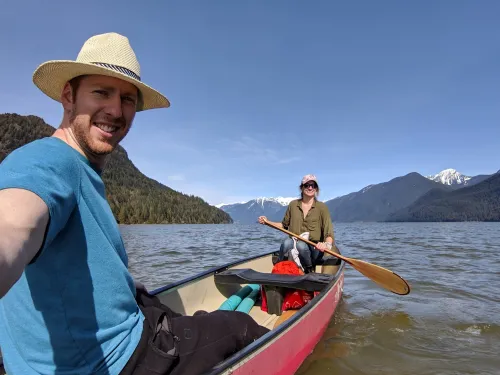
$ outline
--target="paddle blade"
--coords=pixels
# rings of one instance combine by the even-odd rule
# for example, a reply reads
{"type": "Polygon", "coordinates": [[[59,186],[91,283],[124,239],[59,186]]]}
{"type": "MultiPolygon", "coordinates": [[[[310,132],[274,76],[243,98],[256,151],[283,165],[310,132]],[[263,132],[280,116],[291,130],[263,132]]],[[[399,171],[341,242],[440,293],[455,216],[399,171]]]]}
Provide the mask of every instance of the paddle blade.
{"type": "Polygon", "coordinates": [[[410,293],[410,286],[402,277],[391,271],[382,267],[360,260],[349,258],[345,258],[346,262],[361,273],[382,287],[396,294],[402,295],[406,295],[410,293]]]}

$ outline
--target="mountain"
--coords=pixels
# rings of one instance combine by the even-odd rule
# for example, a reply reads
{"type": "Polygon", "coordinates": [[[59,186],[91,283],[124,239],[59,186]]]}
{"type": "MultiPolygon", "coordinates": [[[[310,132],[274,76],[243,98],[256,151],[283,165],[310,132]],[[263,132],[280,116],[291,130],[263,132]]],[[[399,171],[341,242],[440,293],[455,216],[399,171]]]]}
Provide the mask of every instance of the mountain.
{"type": "MultiPolygon", "coordinates": [[[[210,205],[198,197],[182,194],[146,176],[139,171],[130,160],[126,152],[122,147],[118,146],[111,155],[102,175],[106,187],[107,199],[118,222],[124,224],[151,223],[231,223],[232,221],[229,215],[223,211],[210,205]]],[[[56,130],[37,116],[21,116],[17,114],[0,114],[0,163],[13,150],[31,141],[49,136],[56,130]]]]}
{"type": "Polygon", "coordinates": [[[439,182],[445,185],[467,185],[471,177],[462,174],[454,169],[446,169],[435,175],[425,176],[427,178],[436,182],[439,182]]]}
{"type": "Polygon", "coordinates": [[[388,217],[387,221],[496,221],[500,221],[500,171],[485,180],[474,185],[453,191],[432,190],[407,207],[400,210],[388,217]]]}
{"type": "Polygon", "coordinates": [[[471,186],[481,182],[493,176],[494,175],[479,175],[471,177],[471,178],[468,182],[467,186],[471,186]]]}
{"type": "Polygon", "coordinates": [[[467,186],[471,186],[480,182],[492,176],[492,175],[467,176],[459,172],[454,169],[446,169],[435,175],[425,176],[429,179],[443,184],[448,185],[456,189],[461,188],[467,186]]]}
{"type": "Polygon", "coordinates": [[[244,203],[226,204],[218,205],[222,210],[230,215],[234,222],[245,224],[249,224],[256,223],[259,216],[267,216],[268,220],[281,222],[286,211],[286,209],[290,201],[298,198],[288,198],[279,197],[275,198],[257,198],[244,203]]]}
{"type": "MultiPolygon", "coordinates": [[[[491,177],[493,175],[466,176],[454,170],[449,169],[432,176],[425,177],[415,172],[382,183],[369,185],[358,191],[325,202],[329,209],[333,220],[337,222],[372,221],[385,221],[389,218],[394,218],[395,221],[405,219],[401,215],[405,213],[405,209],[424,197],[432,201],[447,197],[448,193],[472,187],[491,177]],[[391,216],[397,212],[399,216],[391,216]]],[[[256,223],[258,216],[264,215],[273,221],[282,221],[288,203],[294,198],[283,198],[257,198],[244,203],[228,204],[222,204],[218,206],[230,215],[235,222],[246,224],[256,223]]]]}
{"type": "Polygon", "coordinates": [[[388,215],[401,209],[408,206],[421,196],[432,189],[445,190],[450,190],[453,188],[431,180],[415,172],[403,176],[397,177],[387,182],[370,185],[357,192],[351,193],[325,202],[329,208],[334,221],[348,222],[357,221],[384,221],[388,215]]]}

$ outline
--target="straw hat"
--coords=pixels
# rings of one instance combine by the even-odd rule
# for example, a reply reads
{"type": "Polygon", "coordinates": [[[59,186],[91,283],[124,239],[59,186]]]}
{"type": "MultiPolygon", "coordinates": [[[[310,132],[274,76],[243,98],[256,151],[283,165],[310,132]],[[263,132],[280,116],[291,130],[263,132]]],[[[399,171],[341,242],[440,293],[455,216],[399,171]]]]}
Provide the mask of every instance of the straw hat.
{"type": "Polygon", "coordinates": [[[36,69],[33,75],[33,81],[39,89],[54,100],[59,101],[65,83],[74,78],[81,75],[103,75],[118,78],[131,83],[139,89],[143,98],[143,105],[136,111],[158,108],[166,108],[170,106],[168,99],[160,93],[149,86],[141,82],[140,73],[140,65],[130,44],[128,38],[116,33],[107,33],[93,36],[86,41],[77,57],[76,61],[64,60],[56,60],[43,63],[36,69]]]}

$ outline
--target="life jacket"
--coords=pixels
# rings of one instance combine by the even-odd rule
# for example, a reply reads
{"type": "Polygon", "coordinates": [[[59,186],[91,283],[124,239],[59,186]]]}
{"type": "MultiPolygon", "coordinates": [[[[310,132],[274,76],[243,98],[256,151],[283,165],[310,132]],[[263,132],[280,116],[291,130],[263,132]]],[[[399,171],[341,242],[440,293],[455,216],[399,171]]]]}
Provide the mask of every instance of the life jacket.
{"type": "MultiPolygon", "coordinates": [[[[314,297],[314,293],[302,290],[290,289],[286,289],[283,296],[282,311],[293,309],[299,309],[305,305],[314,297]]],[[[300,275],[304,275],[304,273],[294,261],[281,261],[274,265],[271,273],[281,274],[300,275]]],[[[261,306],[261,310],[267,312],[267,301],[265,289],[261,287],[261,295],[262,299],[261,306]]]]}

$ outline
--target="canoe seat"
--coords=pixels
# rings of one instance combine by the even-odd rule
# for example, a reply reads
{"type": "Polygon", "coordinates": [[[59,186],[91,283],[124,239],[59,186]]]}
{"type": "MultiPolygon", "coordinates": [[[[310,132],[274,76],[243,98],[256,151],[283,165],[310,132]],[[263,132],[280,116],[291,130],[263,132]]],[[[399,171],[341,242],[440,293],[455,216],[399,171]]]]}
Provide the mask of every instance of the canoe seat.
{"type": "Polygon", "coordinates": [[[326,256],[316,262],[316,265],[330,265],[332,266],[337,265],[337,266],[341,264],[341,260],[340,259],[333,256],[326,256]]]}
{"type": "Polygon", "coordinates": [[[215,274],[215,282],[222,284],[258,284],[266,286],[271,286],[304,290],[309,291],[320,291],[333,280],[334,275],[313,273],[302,275],[275,274],[258,272],[252,269],[229,269],[215,274]]]}
{"type": "Polygon", "coordinates": [[[317,261],[316,266],[316,272],[320,273],[325,274],[335,275],[340,267],[341,261],[340,259],[333,256],[326,256],[321,259],[322,260],[317,261]]]}

